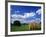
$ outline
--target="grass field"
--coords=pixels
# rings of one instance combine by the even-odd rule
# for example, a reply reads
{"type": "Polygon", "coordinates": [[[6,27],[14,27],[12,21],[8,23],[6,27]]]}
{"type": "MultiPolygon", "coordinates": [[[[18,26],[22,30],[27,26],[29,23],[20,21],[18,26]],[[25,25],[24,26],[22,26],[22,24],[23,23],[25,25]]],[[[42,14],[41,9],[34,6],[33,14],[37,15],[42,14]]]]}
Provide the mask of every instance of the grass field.
{"type": "Polygon", "coordinates": [[[29,25],[22,25],[20,26],[13,26],[11,27],[11,31],[28,31],[29,29],[29,25]]]}
{"type": "Polygon", "coordinates": [[[30,25],[22,25],[20,26],[12,26],[11,28],[11,32],[20,31],[25,31],[36,30],[41,30],[41,25],[36,25],[34,29],[33,25],[28,26],[30,25]],[[33,27],[33,28],[32,29],[32,27],[33,27]]]}

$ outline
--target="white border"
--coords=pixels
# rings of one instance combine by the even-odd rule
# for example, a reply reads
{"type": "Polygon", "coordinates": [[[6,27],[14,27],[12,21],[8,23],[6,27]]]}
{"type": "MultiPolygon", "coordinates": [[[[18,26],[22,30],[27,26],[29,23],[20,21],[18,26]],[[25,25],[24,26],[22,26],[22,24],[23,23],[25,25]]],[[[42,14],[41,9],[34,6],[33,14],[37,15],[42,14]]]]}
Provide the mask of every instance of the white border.
{"type": "Polygon", "coordinates": [[[43,33],[43,4],[38,4],[26,3],[13,3],[9,2],[8,5],[8,35],[12,35],[21,34],[27,34],[38,33],[43,33]],[[41,6],[41,12],[42,10],[41,17],[42,15],[41,20],[42,24],[41,25],[41,30],[39,31],[29,31],[17,32],[11,32],[10,29],[10,5],[17,5],[28,6],[41,6]]]}

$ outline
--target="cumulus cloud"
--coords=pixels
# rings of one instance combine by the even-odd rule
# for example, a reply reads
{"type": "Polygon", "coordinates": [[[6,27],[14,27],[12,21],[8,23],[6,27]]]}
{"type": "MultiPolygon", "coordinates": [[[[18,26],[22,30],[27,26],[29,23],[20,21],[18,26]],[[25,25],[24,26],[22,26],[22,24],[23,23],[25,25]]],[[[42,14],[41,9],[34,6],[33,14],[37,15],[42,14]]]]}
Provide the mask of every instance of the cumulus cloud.
{"type": "Polygon", "coordinates": [[[10,16],[13,18],[23,18],[23,15],[20,15],[14,14],[10,16]]]}
{"type": "Polygon", "coordinates": [[[25,12],[24,17],[28,18],[26,17],[32,17],[36,14],[32,12],[30,13],[26,13],[25,12]]]}
{"type": "Polygon", "coordinates": [[[39,16],[41,13],[41,9],[39,9],[35,12],[38,13],[39,16]]]}
{"type": "Polygon", "coordinates": [[[12,23],[16,20],[22,21],[23,20],[23,16],[21,15],[14,14],[10,16],[13,17],[11,19],[11,23],[12,23]]]}
{"type": "Polygon", "coordinates": [[[32,12],[33,13],[24,13],[24,15],[16,14],[12,14],[11,17],[16,17],[17,19],[17,17],[21,18],[25,18],[32,17],[36,14],[32,12]]]}
{"type": "Polygon", "coordinates": [[[13,14],[11,15],[12,19],[11,17],[12,24],[15,20],[18,20],[24,23],[25,22],[30,22],[25,20],[25,19],[31,17],[32,17],[36,14],[32,12],[30,13],[24,13],[24,15],[18,14],[13,14]]]}

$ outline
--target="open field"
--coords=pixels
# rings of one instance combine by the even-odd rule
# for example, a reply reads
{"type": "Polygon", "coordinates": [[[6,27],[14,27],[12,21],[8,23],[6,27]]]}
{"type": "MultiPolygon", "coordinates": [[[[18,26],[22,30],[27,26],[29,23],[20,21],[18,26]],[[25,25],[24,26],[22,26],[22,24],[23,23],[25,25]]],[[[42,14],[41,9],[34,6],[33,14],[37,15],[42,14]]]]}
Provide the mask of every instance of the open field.
{"type": "Polygon", "coordinates": [[[11,27],[11,31],[28,31],[29,29],[29,25],[23,25],[21,26],[13,26],[11,27]]]}
{"type": "Polygon", "coordinates": [[[34,30],[32,31],[37,30],[41,30],[41,25],[35,25],[35,26],[31,24],[32,25],[27,24],[29,25],[25,25],[17,26],[11,26],[11,30],[12,32],[19,31],[31,31],[34,30]]]}

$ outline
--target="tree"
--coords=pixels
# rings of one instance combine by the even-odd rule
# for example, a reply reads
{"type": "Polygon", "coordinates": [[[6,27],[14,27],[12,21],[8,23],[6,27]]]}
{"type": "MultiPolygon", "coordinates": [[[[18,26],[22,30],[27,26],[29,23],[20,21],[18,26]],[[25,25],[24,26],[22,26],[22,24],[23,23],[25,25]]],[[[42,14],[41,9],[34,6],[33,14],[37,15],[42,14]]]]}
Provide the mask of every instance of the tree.
{"type": "Polygon", "coordinates": [[[21,26],[21,25],[20,21],[16,20],[15,22],[14,20],[14,25],[17,26],[21,26]]]}

